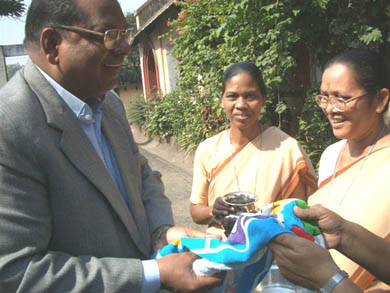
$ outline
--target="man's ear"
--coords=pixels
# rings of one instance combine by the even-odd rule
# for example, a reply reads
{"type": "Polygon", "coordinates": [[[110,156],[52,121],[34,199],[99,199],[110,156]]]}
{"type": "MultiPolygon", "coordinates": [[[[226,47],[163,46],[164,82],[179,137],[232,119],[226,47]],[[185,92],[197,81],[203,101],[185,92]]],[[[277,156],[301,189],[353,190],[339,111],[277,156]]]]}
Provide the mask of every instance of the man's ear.
{"type": "Polygon", "coordinates": [[[58,56],[59,52],[59,47],[62,41],[62,37],[60,33],[52,28],[47,27],[42,31],[40,41],[41,50],[46,59],[49,63],[54,65],[58,64],[59,60],[58,56]]]}

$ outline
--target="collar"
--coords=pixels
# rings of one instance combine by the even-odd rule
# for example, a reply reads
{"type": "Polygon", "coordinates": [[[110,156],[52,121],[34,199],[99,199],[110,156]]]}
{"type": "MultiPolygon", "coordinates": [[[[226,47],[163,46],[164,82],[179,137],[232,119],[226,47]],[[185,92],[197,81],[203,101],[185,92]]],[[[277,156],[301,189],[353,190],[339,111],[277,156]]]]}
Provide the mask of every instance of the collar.
{"type": "Polygon", "coordinates": [[[94,98],[90,98],[87,104],[64,88],[59,84],[39,67],[35,63],[35,65],[48,82],[53,87],[64,102],[71,110],[75,114],[78,119],[87,120],[91,120],[94,113],[100,113],[104,101],[105,95],[94,98]]]}

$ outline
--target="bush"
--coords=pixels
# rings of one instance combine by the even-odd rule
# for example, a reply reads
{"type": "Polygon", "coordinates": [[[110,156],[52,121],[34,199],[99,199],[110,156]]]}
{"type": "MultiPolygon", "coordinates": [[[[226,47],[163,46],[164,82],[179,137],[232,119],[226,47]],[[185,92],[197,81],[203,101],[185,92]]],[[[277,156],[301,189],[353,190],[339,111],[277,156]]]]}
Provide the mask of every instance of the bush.
{"type": "Polygon", "coordinates": [[[228,121],[218,99],[207,96],[194,95],[193,93],[174,91],[169,94],[161,98],[155,97],[147,101],[142,98],[138,98],[128,106],[127,112],[129,123],[137,125],[143,128],[145,132],[149,137],[154,136],[158,136],[164,139],[168,139],[174,135],[177,139],[179,144],[179,148],[187,152],[191,152],[203,140],[228,127],[228,121]]]}
{"type": "Polygon", "coordinates": [[[172,92],[162,98],[154,98],[149,102],[152,106],[147,114],[147,122],[144,128],[145,132],[150,136],[156,135],[166,139],[172,136],[176,136],[180,131],[180,121],[182,118],[183,113],[186,106],[186,100],[182,98],[178,92],[172,92]]]}
{"type": "Polygon", "coordinates": [[[179,134],[177,135],[178,139],[179,147],[187,152],[190,152],[196,148],[199,143],[208,138],[225,129],[229,126],[228,120],[220,104],[219,98],[208,95],[197,95],[191,94],[188,99],[190,102],[190,107],[186,108],[183,117],[183,123],[179,134]]]}
{"type": "Polygon", "coordinates": [[[126,107],[127,117],[128,120],[130,124],[133,124],[142,127],[146,124],[146,119],[148,115],[148,113],[153,106],[149,103],[145,102],[145,100],[143,96],[138,96],[126,107]]]}

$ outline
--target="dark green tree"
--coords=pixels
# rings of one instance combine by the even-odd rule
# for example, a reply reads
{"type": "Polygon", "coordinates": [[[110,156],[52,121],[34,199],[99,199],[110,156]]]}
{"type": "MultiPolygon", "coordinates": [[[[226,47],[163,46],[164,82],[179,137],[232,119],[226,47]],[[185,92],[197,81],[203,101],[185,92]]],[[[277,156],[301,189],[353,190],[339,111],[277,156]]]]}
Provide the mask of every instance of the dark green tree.
{"type": "MultiPolygon", "coordinates": [[[[130,54],[126,56],[122,65],[119,77],[119,85],[122,86],[138,84],[142,84],[141,71],[140,72],[139,54],[137,46],[132,46],[130,54]]],[[[136,31],[136,19],[133,13],[127,13],[126,18],[129,28],[133,29],[134,34],[136,31]]]]}
{"type": "Polygon", "coordinates": [[[20,17],[25,10],[25,5],[22,0],[0,0],[0,17],[4,16],[15,17],[20,17]]]}

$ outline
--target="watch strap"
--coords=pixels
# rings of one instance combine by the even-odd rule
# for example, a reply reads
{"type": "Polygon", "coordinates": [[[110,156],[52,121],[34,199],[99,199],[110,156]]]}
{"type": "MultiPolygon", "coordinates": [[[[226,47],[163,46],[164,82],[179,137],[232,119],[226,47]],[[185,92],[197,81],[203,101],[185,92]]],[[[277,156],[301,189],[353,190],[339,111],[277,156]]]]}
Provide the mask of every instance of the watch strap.
{"type": "Polygon", "coordinates": [[[330,278],[328,282],[326,283],[324,287],[319,290],[320,293],[331,293],[340,282],[349,277],[348,273],[343,270],[341,270],[330,278]]]}
{"type": "MultiPolygon", "coordinates": [[[[158,242],[159,242],[161,237],[173,226],[171,225],[162,225],[155,230],[152,235],[152,244],[154,248],[158,242]]],[[[168,244],[167,242],[166,244],[168,244]]]]}

